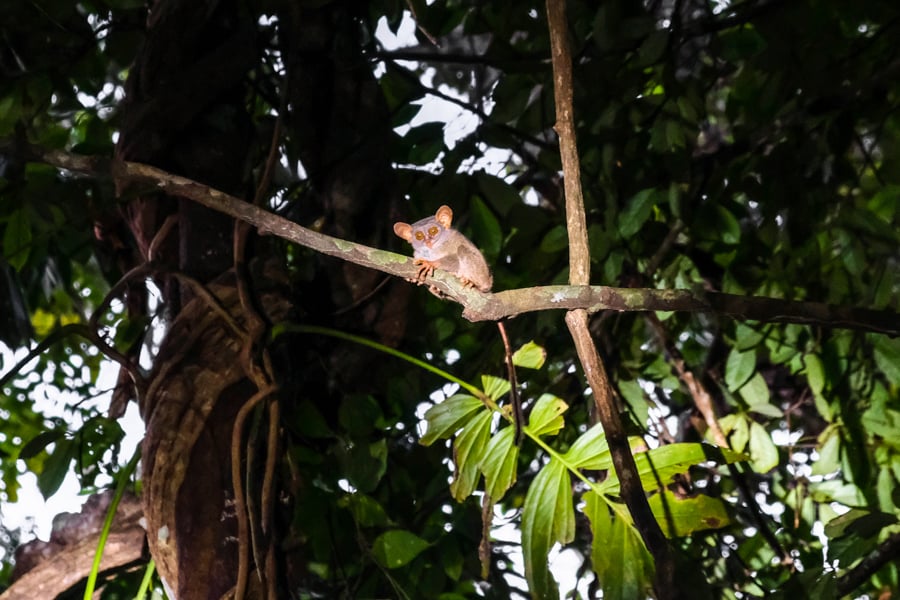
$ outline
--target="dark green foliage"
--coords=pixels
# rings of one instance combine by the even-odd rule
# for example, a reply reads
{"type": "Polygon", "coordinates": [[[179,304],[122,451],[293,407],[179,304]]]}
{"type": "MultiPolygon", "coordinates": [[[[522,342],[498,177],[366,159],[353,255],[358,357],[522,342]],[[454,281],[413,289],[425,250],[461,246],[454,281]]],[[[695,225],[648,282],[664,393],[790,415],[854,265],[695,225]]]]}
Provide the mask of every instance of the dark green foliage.
{"type": "MultiPolygon", "coordinates": [[[[569,1],[578,135],[594,284],[719,291],[898,311],[900,304],[900,8],[883,1],[599,2],[569,1]]],[[[883,335],[807,325],[738,321],[715,314],[594,314],[591,328],[633,433],[664,447],[638,461],[658,519],[667,523],[685,573],[708,598],[870,595],[900,587],[895,560],[846,590],[840,578],[898,530],[900,499],[900,342],[883,335]],[[676,365],[679,361],[708,391],[733,452],[719,461],[703,455],[697,441],[714,442],[676,365]],[[664,492],[657,491],[645,462],[668,452],[685,452],[663,466],[664,492]]],[[[489,489],[507,512],[521,509],[528,574],[537,594],[554,596],[557,584],[535,559],[562,541],[591,563],[608,598],[634,598],[648,590],[653,566],[620,501],[606,458],[587,454],[579,440],[594,439],[592,408],[562,312],[525,314],[508,323],[516,348],[532,339],[548,353],[541,368],[520,371],[527,408],[539,410],[554,457],[529,440],[518,450],[475,396],[455,396],[431,410],[425,448],[419,426],[440,378],[368,347],[364,385],[344,380],[333,339],[289,334],[275,359],[281,382],[293,394],[283,409],[284,454],[277,469],[286,501],[278,517],[304,593],[333,597],[508,598],[514,585],[502,577],[513,568],[497,545],[484,589],[478,557],[481,506],[471,491],[489,489]],[[569,407],[564,417],[540,413],[558,400],[569,407]],[[591,480],[602,493],[575,482],[576,472],[591,480]],[[461,468],[451,487],[451,459],[461,468]]],[[[568,245],[544,4],[533,2],[406,2],[383,0],[352,7],[351,40],[369,61],[352,66],[376,71],[388,118],[393,131],[381,152],[393,162],[397,210],[345,236],[373,235],[385,249],[401,248],[390,233],[392,220],[421,218],[445,203],[494,266],[495,291],[567,282],[568,245]],[[411,4],[419,26],[414,49],[387,51],[374,33],[381,18],[395,32],[411,4]],[[438,96],[448,103],[442,114],[430,115],[421,106],[438,96]]],[[[144,2],[10,2],[0,9],[0,304],[0,340],[23,351],[72,323],[88,324],[110,288],[133,264],[136,242],[114,226],[122,202],[109,179],[79,178],[27,159],[26,145],[110,157],[122,124],[125,73],[141,49],[147,16],[144,2]]],[[[0,500],[16,501],[22,465],[37,475],[41,492],[51,495],[72,467],[86,490],[117,467],[121,429],[93,402],[101,355],[91,343],[65,336],[0,387],[0,500]],[[45,397],[61,403],[75,427],[34,408],[45,397]]],[[[460,307],[416,289],[390,342],[467,382],[505,374],[497,328],[460,319],[460,307]]],[[[241,178],[250,180],[263,170],[283,81],[271,19],[283,14],[283,2],[269,1],[235,11],[262,47],[240,89],[253,129],[241,178]]],[[[330,221],[314,201],[343,148],[309,146],[318,132],[283,130],[279,148],[287,160],[273,178],[277,210],[307,225],[330,221]]],[[[300,248],[265,242],[254,250],[288,263],[292,284],[304,290],[296,311],[303,323],[342,328],[339,310],[354,303],[348,291],[333,291],[341,266],[300,248]]],[[[108,341],[121,351],[138,344],[163,313],[132,314],[118,303],[95,317],[108,341]]],[[[233,114],[208,114],[210,126],[244,132],[233,114]]],[[[327,109],[311,101],[306,118],[328,128],[327,109]]],[[[386,336],[385,329],[370,325],[366,337],[386,336]]],[[[16,366],[3,354],[2,375],[16,366]]],[[[187,131],[182,145],[202,144],[187,131]]],[[[109,587],[107,597],[128,596],[109,587]]]]}

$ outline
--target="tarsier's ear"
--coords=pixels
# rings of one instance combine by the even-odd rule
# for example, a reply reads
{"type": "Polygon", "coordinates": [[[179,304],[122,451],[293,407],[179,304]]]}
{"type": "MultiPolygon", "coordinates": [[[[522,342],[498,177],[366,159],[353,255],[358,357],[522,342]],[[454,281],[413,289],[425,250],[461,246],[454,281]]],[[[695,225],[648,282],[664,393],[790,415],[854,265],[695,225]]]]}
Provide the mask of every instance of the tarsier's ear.
{"type": "Polygon", "coordinates": [[[410,224],[402,222],[398,222],[394,224],[393,229],[396,235],[403,239],[407,241],[411,241],[412,235],[412,228],[410,224]]]}
{"type": "Polygon", "coordinates": [[[451,208],[446,205],[442,205],[437,211],[435,217],[439,224],[446,229],[451,227],[453,213],[451,208]]]}

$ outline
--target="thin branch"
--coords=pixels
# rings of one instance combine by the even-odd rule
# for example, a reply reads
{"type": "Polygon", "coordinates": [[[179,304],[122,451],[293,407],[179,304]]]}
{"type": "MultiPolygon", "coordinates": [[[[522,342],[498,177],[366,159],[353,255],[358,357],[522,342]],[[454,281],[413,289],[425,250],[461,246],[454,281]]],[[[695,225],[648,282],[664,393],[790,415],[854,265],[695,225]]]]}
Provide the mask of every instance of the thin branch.
{"type": "Polygon", "coordinates": [[[98,332],[85,323],[71,323],[56,329],[30,351],[23,359],[19,361],[4,375],[0,379],[0,387],[4,386],[17,376],[28,363],[39,356],[54,344],[72,335],[80,336],[93,344],[108,358],[118,363],[130,373],[136,384],[141,383],[141,378],[135,367],[128,358],[107,343],[98,332]]]}
{"type": "Polygon", "coordinates": [[[689,37],[709,34],[744,25],[755,19],[764,16],[766,13],[781,7],[787,0],[759,0],[754,3],[747,2],[738,4],[728,15],[719,15],[714,19],[699,19],[688,24],[683,29],[685,37],[689,37]]]}
{"type": "MultiPolygon", "coordinates": [[[[656,333],[668,356],[669,361],[675,369],[680,379],[685,385],[695,404],[712,434],[714,440],[719,447],[730,449],[730,445],[721,427],[716,414],[712,397],[704,384],[686,366],[682,355],[669,338],[662,323],[655,314],[650,314],[647,320],[656,333]]],[[[748,484],[745,474],[732,464],[727,464],[729,472],[736,484],[758,530],[784,566],[793,564],[792,556],[786,551],[773,532],[748,484]]]]}
{"type": "Polygon", "coordinates": [[[701,414],[712,435],[714,442],[721,448],[730,449],[729,443],[719,423],[716,413],[712,396],[700,380],[694,376],[693,372],[686,367],[684,359],[681,353],[671,341],[662,323],[655,314],[650,314],[647,319],[649,324],[656,334],[679,378],[685,385],[697,409],[701,414]]]}
{"type": "Polygon", "coordinates": [[[545,65],[548,61],[546,54],[536,53],[523,53],[516,57],[496,59],[482,55],[468,53],[440,52],[431,50],[398,49],[394,50],[377,50],[366,55],[384,61],[411,61],[427,63],[458,64],[475,65],[500,68],[504,66],[510,66],[545,65]]]}
{"type": "Polygon", "coordinates": [[[837,579],[837,596],[842,597],[852,593],[873,575],[884,566],[900,557],[900,533],[894,533],[878,545],[878,547],[855,566],[837,579]]]}
{"type": "Polygon", "coordinates": [[[410,12],[418,30],[435,46],[439,47],[440,45],[434,36],[429,32],[425,28],[421,23],[414,6],[411,0],[406,0],[407,7],[410,12]]]}
{"type": "MultiPolygon", "coordinates": [[[[482,122],[503,131],[520,140],[546,150],[556,150],[554,142],[542,139],[502,122],[495,121],[490,114],[468,102],[467,100],[458,98],[440,91],[440,90],[423,85],[419,78],[405,69],[398,69],[398,73],[412,85],[416,86],[424,93],[458,106],[478,116],[482,122]]],[[[519,151],[519,155],[524,155],[524,151],[519,151]]],[[[522,158],[527,159],[527,155],[522,158]]]]}

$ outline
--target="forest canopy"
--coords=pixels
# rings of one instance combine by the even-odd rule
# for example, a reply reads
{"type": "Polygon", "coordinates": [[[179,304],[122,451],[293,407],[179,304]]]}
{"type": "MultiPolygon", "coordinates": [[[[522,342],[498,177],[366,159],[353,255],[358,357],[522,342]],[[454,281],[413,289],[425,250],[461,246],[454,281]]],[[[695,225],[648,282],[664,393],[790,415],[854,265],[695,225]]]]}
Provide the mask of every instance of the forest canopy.
{"type": "Polygon", "coordinates": [[[0,344],[0,502],[12,503],[31,474],[46,498],[73,472],[88,500],[81,514],[58,519],[49,542],[0,519],[0,598],[75,597],[131,598],[150,589],[173,598],[618,598],[896,597],[900,588],[900,216],[900,7],[885,1],[700,0],[484,2],[100,0],[77,3],[37,0],[0,7],[0,344]],[[493,288],[486,292],[452,262],[418,265],[394,226],[440,215],[452,207],[452,227],[473,242],[491,265],[493,288]],[[134,456],[123,453],[122,415],[138,412],[145,434],[134,456]],[[510,391],[524,404],[518,419],[510,391]]]}

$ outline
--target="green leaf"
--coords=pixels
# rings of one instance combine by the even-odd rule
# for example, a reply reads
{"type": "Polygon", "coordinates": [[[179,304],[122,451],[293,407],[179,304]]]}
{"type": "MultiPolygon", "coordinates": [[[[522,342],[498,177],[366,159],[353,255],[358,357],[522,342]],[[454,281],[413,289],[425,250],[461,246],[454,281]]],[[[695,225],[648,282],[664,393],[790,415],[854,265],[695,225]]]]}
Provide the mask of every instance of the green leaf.
{"type": "Polygon", "coordinates": [[[428,122],[411,128],[402,138],[404,143],[402,147],[407,150],[406,156],[401,158],[401,162],[408,162],[415,165],[425,165],[435,160],[445,148],[444,139],[444,123],[438,122],[428,122]]]}
{"type": "Polygon", "coordinates": [[[685,136],[685,132],[682,124],[674,120],[667,120],[665,128],[665,136],[668,148],[671,149],[683,148],[686,144],[685,136]]]}
{"type": "Polygon", "coordinates": [[[811,474],[816,475],[827,475],[836,472],[840,466],[841,462],[840,458],[841,446],[842,441],[838,427],[832,424],[827,427],[818,437],[819,445],[818,452],[819,456],[812,466],[811,474]]]}
{"type": "Polygon", "coordinates": [[[603,262],[603,282],[616,282],[618,279],[623,267],[625,256],[622,250],[614,249],[603,262]]]}
{"type": "Polygon", "coordinates": [[[41,432],[23,446],[19,453],[19,459],[29,459],[36,456],[50,444],[55,442],[66,433],[65,429],[60,428],[41,432]]]}
{"type": "Polygon", "coordinates": [[[704,529],[719,529],[730,524],[731,520],[725,505],[721,499],[703,495],[687,498],[679,498],[669,489],[649,497],[649,503],[653,513],[667,537],[683,537],[704,529]]]}
{"type": "Polygon", "coordinates": [[[733,214],[720,204],[716,204],[713,208],[716,226],[723,242],[729,245],[737,245],[740,241],[741,234],[740,223],[733,214]]]}
{"type": "Polygon", "coordinates": [[[898,519],[896,515],[859,509],[851,509],[850,511],[831,520],[824,527],[825,535],[832,539],[845,535],[855,534],[865,537],[871,537],[877,535],[885,528],[897,523],[898,519]]]}
{"type": "Polygon", "coordinates": [[[725,382],[729,391],[736,391],[746,383],[754,373],[756,366],[756,354],[754,350],[743,352],[732,349],[726,361],[725,382]]]}
{"type": "Polygon", "coordinates": [[[345,496],[338,501],[338,506],[349,509],[357,524],[362,527],[384,527],[392,524],[383,507],[375,499],[368,495],[358,492],[353,494],[349,494],[345,496]]]}
{"type": "Polygon", "coordinates": [[[809,354],[803,357],[804,370],[807,376],[807,380],[813,395],[816,408],[821,414],[824,419],[829,422],[834,421],[834,410],[824,394],[826,387],[826,375],[822,361],[817,355],[809,354]]]}
{"type": "Polygon", "coordinates": [[[421,538],[406,530],[391,530],[382,534],[375,539],[372,549],[373,555],[378,563],[389,569],[399,568],[407,564],[431,545],[421,538]]]}
{"type": "Polygon", "coordinates": [[[549,230],[543,237],[538,248],[544,253],[553,254],[561,251],[567,248],[569,243],[568,238],[568,233],[565,227],[558,225],[549,230]]]}
{"type": "Polygon", "coordinates": [[[819,357],[810,353],[803,358],[807,380],[811,390],[815,394],[821,394],[825,387],[825,382],[824,369],[821,361],[819,357]]]}
{"type": "Polygon", "coordinates": [[[18,209],[11,213],[7,221],[3,239],[3,255],[9,264],[18,271],[22,269],[28,260],[31,249],[32,235],[31,221],[23,209],[18,209]]]}
{"type": "MultiPolygon", "coordinates": [[[[896,449],[900,443],[900,411],[889,409],[878,403],[874,403],[871,407],[862,414],[861,425],[870,435],[879,436],[896,449]]],[[[900,455],[896,455],[896,458],[892,455],[891,463],[893,464],[900,459],[900,455]]],[[[826,431],[834,428],[830,426],[826,431]]],[[[820,434],[820,440],[824,439],[820,434]]]]}
{"type": "Polygon", "coordinates": [[[295,423],[298,430],[304,436],[315,438],[326,438],[335,436],[317,407],[311,401],[305,400],[297,404],[295,423]]]}
{"type": "Polygon", "coordinates": [[[499,502],[510,487],[515,483],[517,474],[517,462],[519,449],[515,442],[515,427],[506,427],[493,436],[488,445],[480,466],[485,479],[485,491],[494,502],[499,502]]]}
{"type": "Polygon", "coordinates": [[[891,339],[886,336],[881,335],[875,336],[874,345],[874,355],[875,361],[878,367],[893,385],[900,385],[900,338],[891,339]]]}
{"type": "Polygon", "coordinates": [[[636,380],[627,380],[619,379],[619,390],[623,398],[631,409],[637,421],[641,423],[646,423],[649,416],[650,403],[646,399],[645,393],[636,380]]]}
{"type": "Polygon", "coordinates": [[[750,422],[750,438],[749,442],[751,462],[754,470],[762,475],[778,465],[779,460],[778,455],[778,450],[771,437],[764,427],[758,423],[750,422]]]}
{"type": "Polygon", "coordinates": [[[502,216],[506,216],[511,209],[516,206],[521,205],[522,201],[517,189],[499,177],[482,172],[478,172],[475,177],[482,195],[502,216]]]}
{"type": "MultiPolygon", "coordinates": [[[[676,475],[686,472],[691,466],[706,462],[714,462],[720,464],[728,464],[747,459],[745,455],[726,449],[721,449],[708,444],[696,443],[676,443],[655,448],[648,451],[635,454],[635,461],[643,488],[647,491],[657,490],[673,482],[676,475]]],[[[604,493],[615,494],[619,491],[619,480],[611,474],[598,488],[604,493]]]]}
{"type": "Polygon", "coordinates": [[[4,97],[0,97],[0,137],[6,137],[11,134],[16,123],[22,115],[21,98],[19,94],[7,93],[4,97]]]}
{"type": "Polygon", "coordinates": [[[392,115],[391,120],[392,127],[396,129],[397,128],[409,125],[422,110],[422,105],[418,104],[404,104],[392,115]]]}
{"type": "Polygon", "coordinates": [[[745,351],[753,349],[766,339],[764,335],[752,327],[742,323],[737,323],[735,329],[735,336],[736,340],[735,347],[740,351],[745,351]]]}
{"type": "Polygon", "coordinates": [[[876,488],[877,492],[878,504],[883,510],[895,510],[895,503],[893,499],[896,486],[896,482],[891,473],[890,469],[881,469],[878,471],[876,488]]]}
{"type": "Polygon", "coordinates": [[[649,596],[654,569],[653,560],[636,530],[622,519],[612,514],[606,502],[594,492],[590,491],[584,495],[584,514],[588,517],[592,532],[591,558],[594,571],[602,589],[604,600],[628,600],[649,596]]]}
{"type": "Polygon", "coordinates": [[[750,407],[750,411],[761,415],[773,418],[778,418],[783,417],[784,414],[782,410],[778,407],[768,403],[762,403],[750,407]]]}
{"type": "Polygon", "coordinates": [[[835,479],[836,480],[827,480],[822,482],[810,484],[810,498],[815,502],[825,503],[830,502],[837,502],[849,507],[866,505],[866,501],[860,489],[854,484],[835,479]]]}
{"type": "Polygon", "coordinates": [[[530,414],[528,426],[532,433],[537,436],[548,435],[554,435],[560,431],[565,423],[562,414],[568,409],[568,405],[562,400],[557,397],[550,394],[542,394],[538,399],[530,414]]]}
{"type": "Polygon", "coordinates": [[[495,257],[499,255],[503,238],[502,230],[498,221],[494,214],[480,198],[474,197],[471,202],[471,216],[472,225],[475,235],[473,239],[477,240],[478,244],[486,255],[491,257],[495,257]]]}
{"type": "Polygon", "coordinates": [[[751,57],[763,51],[767,45],[765,38],[756,31],[751,23],[746,23],[744,26],[732,28],[724,31],[719,37],[723,55],[729,62],[737,62],[743,59],[751,57]]]}
{"type": "Polygon", "coordinates": [[[507,380],[495,376],[487,375],[481,375],[482,387],[486,395],[496,402],[503,398],[509,393],[511,386],[507,380]]]}
{"type": "Polygon", "coordinates": [[[739,390],[739,394],[747,403],[751,411],[775,418],[783,417],[783,413],[780,408],[770,403],[770,394],[768,386],[762,375],[757,371],[739,390]]]}
{"type": "Polygon", "coordinates": [[[529,103],[533,101],[531,92],[533,84],[532,78],[527,74],[511,74],[507,73],[502,76],[494,87],[491,94],[494,105],[491,115],[491,120],[500,123],[512,123],[519,119],[527,107],[529,103]]]}
{"type": "MultiPolygon", "coordinates": [[[[464,557],[459,547],[451,537],[447,536],[438,541],[438,545],[437,551],[439,552],[441,564],[444,574],[453,581],[457,581],[461,578],[467,557],[464,557]]],[[[454,595],[449,593],[438,596],[438,600],[466,600],[466,596],[454,595]]]]}
{"type": "Polygon", "coordinates": [[[732,449],[737,452],[743,452],[749,440],[749,428],[747,416],[742,413],[736,413],[720,418],[719,423],[725,435],[729,437],[729,441],[732,449]]]}
{"type": "Polygon", "coordinates": [[[83,465],[100,463],[108,451],[113,456],[117,456],[120,442],[124,437],[124,431],[118,422],[99,415],[86,420],[75,436],[75,441],[80,450],[79,464],[83,465]]]}
{"type": "Polygon", "coordinates": [[[629,199],[623,211],[619,214],[618,223],[619,231],[623,238],[627,238],[632,236],[638,232],[650,216],[656,199],[656,190],[652,188],[648,188],[640,191],[629,199]]]}
{"type": "Polygon", "coordinates": [[[54,494],[59,488],[69,471],[69,467],[76,451],[75,445],[69,438],[63,438],[56,442],[55,447],[43,464],[43,469],[37,479],[38,487],[45,500],[54,494]]]}
{"type": "Polygon", "coordinates": [[[437,440],[450,437],[468,421],[477,410],[481,409],[490,412],[479,399],[471,395],[457,394],[432,407],[426,412],[425,417],[427,424],[427,431],[421,438],[419,443],[425,446],[429,446],[437,440]]]}
{"type": "Polygon", "coordinates": [[[365,492],[370,492],[375,489],[386,471],[387,463],[387,449],[386,440],[382,439],[369,444],[361,443],[347,444],[343,442],[339,442],[335,451],[342,470],[346,475],[351,484],[359,490],[365,492]]]}
{"type": "Polygon", "coordinates": [[[56,315],[41,308],[37,308],[31,315],[31,325],[39,339],[45,337],[50,334],[55,327],[57,322],[57,317],[56,315]]]}
{"type": "Polygon", "coordinates": [[[533,597],[557,600],[559,596],[559,589],[548,567],[548,554],[554,543],[566,544],[574,539],[575,523],[570,479],[567,469],[561,461],[552,460],[536,476],[527,493],[522,512],[522,545],[526,575],[533,597]]]}
{"type": "Polygon", "coordinates": [[[479,467],[484,456],[489,438],[493,412],[485,409],[469,421],[454,441],[454,459],[456,470],[453,480],[450,485],[450,490],[453,497],[460,502],[472,494],[476,487],[479,475],[479,467]]]}
{"type": "Polygon", "coordinates": [[[351,397],[341,404],[338,413],[338,420],[342,427],[352,436],[362,438],[372,434],[383,419],[383,413],[377,401],[370,395],[359,394],[351,397]]]}
{"type": "Polygon", "coordinates": [[[597,423],[589,429],[576,440],[564,456],[567,462],[576,468],[598,470],[609,469],[612,465],[611,455],[608,446],[601,424],[597,423]]]}
{"type": "Polygon", "coordinates": [[[116,321],[115,345],[122,347],[132,347],[135,343],[144,338],[151,321],[150,317],[125,318],[116,321]]]}
{"type": "Polygon", "coordinates": [[[539,369],[544,365],[547,355],[546,351],[543,347],[538,345],[533,341],[529,341],[514,352],[512,357],[514,366],[532,369],[539,369]]]}
{"type": "Polygon", "coordinates": [[[661,59],[668,45],[668,39],[669,32],[665,29],[661,29],[651,33],[645,37],[643,42],[638,50],[637,66],[644,68],[652,65],[661,59]]]}

